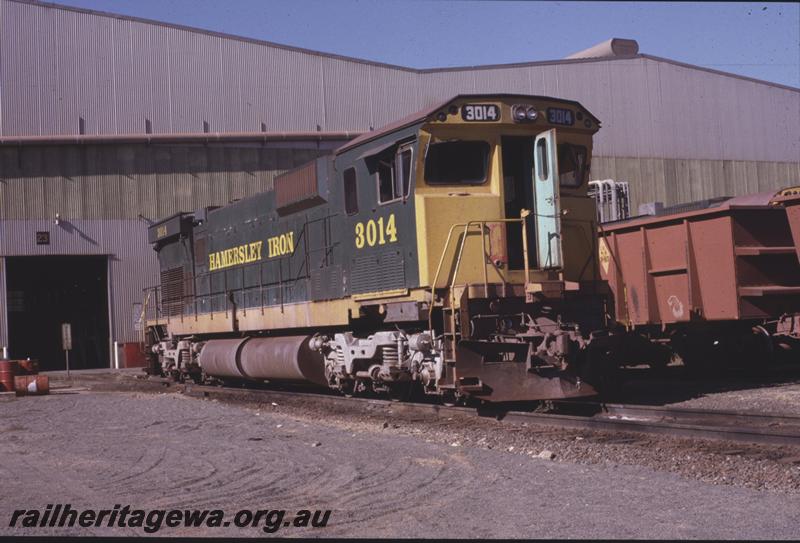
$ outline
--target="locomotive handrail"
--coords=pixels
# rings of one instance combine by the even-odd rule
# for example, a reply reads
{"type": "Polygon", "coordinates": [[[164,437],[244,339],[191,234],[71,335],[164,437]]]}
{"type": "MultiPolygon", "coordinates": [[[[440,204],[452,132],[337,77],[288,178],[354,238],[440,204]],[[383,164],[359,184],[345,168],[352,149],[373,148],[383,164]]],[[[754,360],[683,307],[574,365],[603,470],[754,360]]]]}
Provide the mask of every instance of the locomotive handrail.
{"type": "MultiPolygon", "coordinates": [[[[525,273],[525,280],[527,285],[530,276],[526,226],[526,217],[531,213],[527,210],[522,208],[520,218],[508,219],[492,219],[453,224],[450,228],[439,260],[434,278],[431,285],[431,301],[428,319],[429,329],[433,329],[432,322],[436,287],[452,238],[453,233],[457,228],[464,227],[459,245],[456,261],[449,284],[444,287],[451,292],[447,293],[452,296],[452,290],[455,283],[460,266],[467,237],[471,228],[476,226],[480,227],[483,259],[484,292],[488,297],[488,271],[486,260],[485,228],[487,223],[518,223],[522,224],[523,250],[525,273]]],[[[489,259],[492,265],[501,277],[505,290],[506,282],[496,265],[489,259]]],[[[451,307],[455,301],[451,300],[451,307]]]]}

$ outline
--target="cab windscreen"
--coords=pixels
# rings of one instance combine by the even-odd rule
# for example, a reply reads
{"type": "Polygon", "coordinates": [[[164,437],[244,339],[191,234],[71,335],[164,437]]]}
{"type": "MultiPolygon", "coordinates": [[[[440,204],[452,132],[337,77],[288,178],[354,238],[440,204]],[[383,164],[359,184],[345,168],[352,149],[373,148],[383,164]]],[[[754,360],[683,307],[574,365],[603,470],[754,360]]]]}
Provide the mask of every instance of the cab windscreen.
{"type": "Polygon", "coordinates": [[[484,141],[447,141],[432,144],[428,147],[425,162],[425,179],[428,184],[435,185],[476,185],[483,184],[486,179],[489,151],[489,144],[484,141]]]}

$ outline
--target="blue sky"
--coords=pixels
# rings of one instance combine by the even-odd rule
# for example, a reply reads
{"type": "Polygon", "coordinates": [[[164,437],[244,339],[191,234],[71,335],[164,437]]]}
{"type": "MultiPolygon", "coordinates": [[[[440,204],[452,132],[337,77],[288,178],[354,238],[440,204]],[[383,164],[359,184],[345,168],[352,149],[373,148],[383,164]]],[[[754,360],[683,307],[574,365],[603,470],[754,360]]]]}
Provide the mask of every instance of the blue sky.
{"type": "Polygon", "coordinates": [[[800,88],[800,5],[793,3],[545,2],[464,1],[332,0],[54,0],[58,3],[175,23],[370,60],[418,68],[443,67],[558,59],[612,37],[631,38],[638,40],[641,52],[800,88]]]}

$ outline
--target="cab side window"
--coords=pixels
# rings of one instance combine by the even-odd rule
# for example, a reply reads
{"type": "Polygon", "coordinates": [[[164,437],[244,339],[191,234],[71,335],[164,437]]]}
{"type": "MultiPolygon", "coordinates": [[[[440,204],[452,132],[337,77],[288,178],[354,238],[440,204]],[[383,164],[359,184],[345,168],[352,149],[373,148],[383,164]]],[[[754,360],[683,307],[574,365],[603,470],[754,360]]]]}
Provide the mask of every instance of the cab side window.
{"type": "Polygon", "coordinates": [[[412,158],[412,149],[409,147],[400,150],[396,157],[397,171],[398,169],[396,192],[399,197],[407,198],[409,194],[411,178],[412,158]]]}
{"type": "Polygon", "coordinates": [[[378,192],[378,204],[384,204],[407,198],[410,192],[411,180],[411,173],[413,161],[413,152],[411,146],[406,146],[399,149],[394,155],[384,156],[378,161],[377,168],[378,192]]]}
{"type": "Polygon", "coordinates": [[[387,203],[395,199],[395,192],[394,188],[395,184],[395,169],[393,160],[379,160],[377,171],[378,181],[378,188],[379,204],[387,203]]]}
{"type": "Polygon", "coordinates": [[[584,184],[588,173],[587,162],[587,147],[570,144],[558,144],[558,162],[560,182],[561,186],[576,188],[584,184]]]}
{"type": "Polygon", "coordinates": [[[345,210],[347,215],[352,215],[358,213],[357,181],[355,169],[352,167],[345,170],[343,175],[344,183],[345,210]]]}

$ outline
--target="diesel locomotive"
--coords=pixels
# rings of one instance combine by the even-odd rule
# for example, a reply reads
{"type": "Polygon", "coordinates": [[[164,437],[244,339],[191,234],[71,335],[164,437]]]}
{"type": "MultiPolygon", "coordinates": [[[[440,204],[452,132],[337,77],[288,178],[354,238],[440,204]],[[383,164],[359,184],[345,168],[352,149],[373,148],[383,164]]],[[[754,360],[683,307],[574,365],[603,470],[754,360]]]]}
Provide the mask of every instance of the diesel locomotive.
{"type": "Polygon", "coordinates": [[[439,396],[448,403],[471,398],[492,402],[545,400],[595,395],[608,358],[604,339],[609,317],[607,283],[600,276],[595,201],[586,194],[593,138],[601,122],[578,102],[545,96],[505,95],[461,95],[352,140],[333,152],[275,178],[273,189],[223,206],[176,214],[149,226],[148,237],[158,254],[161,282],[146,293],[145,343],[151,371],[181,379],[235,381],[298,381],[331,387],[345,394],[375,393],[402,396],[414,391],[439,396]]]}

